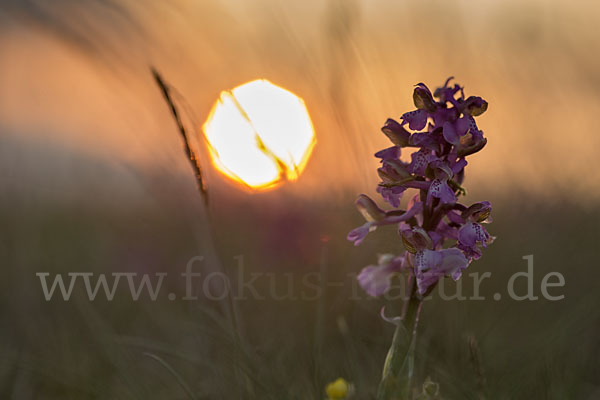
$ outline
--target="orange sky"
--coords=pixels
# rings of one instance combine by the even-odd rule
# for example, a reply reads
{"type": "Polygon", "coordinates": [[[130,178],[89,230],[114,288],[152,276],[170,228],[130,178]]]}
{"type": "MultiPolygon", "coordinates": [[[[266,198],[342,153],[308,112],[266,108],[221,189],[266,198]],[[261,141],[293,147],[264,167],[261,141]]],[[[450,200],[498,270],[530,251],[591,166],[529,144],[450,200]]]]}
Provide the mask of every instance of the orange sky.
{"type": "MultiPolygon", "coordinates": [[[[108,163],[125,163],[146,170],[158,169],[189,174],[172,120],[148,70],[151,64],[160,70],[186,101],[193,118],[186,122],[199,131],[220,91],[263,77],[300,95],[305,100],[317,132],[318,143],[301,179],[287,190],[297,194],[371,190],[377,180],[374,152],[389,144],[378,130],[387,117],[396,117],[411,109],[412,84],[422,81],[434,87],[454,74],[468,94],[480,95],[490,102],[489,111],[478,120],[489,141],[486,149],[472,158],[466,187],[479,185],[490,190],[505,191],[517,186],[536,195],[549,196],[572,194],[593,203],[600,199],[600,174],[594,163],[600,143],[592,118],[600,109],[600,36],[596,34],[600,7],[571,7],[565,2],[487,2],[475,9],[472,2],[413,1],[403,4],[381,1],[280,2],[276,1],[180,1],[168,6],[162,2],[124,2],[122,9],[104,7],[101,1],[83,3],[65,0],[48,5],[39,0],[39,9],[8,7],[0,14],[0,125],[2,138],[23,142],[22,155],[1,163],[17,180],[20,163],[43,163],[43,159],[28,153],[28,144],[53,147],[108,163]]],[[[73,178],[69,167],[45,164],[42,168],[73,178]]],[[[208,171],[213,182],[222,178],[213,171],[208,171]]]]}

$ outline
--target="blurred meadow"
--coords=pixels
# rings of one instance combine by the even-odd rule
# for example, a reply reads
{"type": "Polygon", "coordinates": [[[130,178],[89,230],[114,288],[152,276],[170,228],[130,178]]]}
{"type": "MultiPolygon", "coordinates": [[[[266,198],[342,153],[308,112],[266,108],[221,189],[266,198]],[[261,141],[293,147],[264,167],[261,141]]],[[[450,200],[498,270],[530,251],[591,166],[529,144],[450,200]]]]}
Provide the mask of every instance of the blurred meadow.
{"type": "MultiPolygon", "coordinates": [[[[389,145],[380,128],[386,120],[413,109],[411,88],[420,81],[436,88],[453,75],[469,95],[483,96],[490,108],[477,122],[489,140],[485,149],[470,159],[465,184],[469,202],[488,200],[494,205],[494,222],[488,230],[499,238],[467,272],[493,273],[481,286],[482,301],[427,301],[421,318],[416,382],[429,377],[439,383],[443,399],[600,399],[600,320],[599,297],[600,169],[596,165],[600,139],[592,120],[600,110],[600,5],[591,1],[441,1],[329,0],[325,1],[223,0],[130,1],[96,0],[0,0],[0,399],[323,399],[325,385],[340,376],[355,384],[357,399],[373,399],[393,329],[378,316],[383,304],[391,315],[398,305],[358,293],[352,275],[375,261],[377,253],[400,252],[400,241],[394,228],[380,229],[357,248],[345,239],[347,232],[363,223],[353,203],[359,193],[375,194],[378,163],[372,153],[389,145]],[[256,193],[224,178],[211,164],[200,129],[221,91],[263,77],[303,97],[316,130],[317,144],[300,179],[256,193]],[[192,256],[205,256],[197,271],[225,271],[235,281],[241,255],[246,274],[263,272],[283,283],[314,273],[324,294],[317,299],[168,300],[166,292],[184,293],[181,275],[192,256]],[[123,284],[112,301],[89,301],[79,286],[70,301],[45,301],[36,272],[169,273],[159,299],[133,301],[123,284]],[[171,115],[149,71],[155,66],[172,86],[205,174],[210,202],[204,207],[171,115]],[[527,268],[523,256],[534,254],[534,285],[537,296],[544,274],[555,271],[564,274],[566,286],[550,290],[566,296],[560,301],[493,300],[494,293],[505,292],[510,276],[527,268]]],[[[268,292],[268,280],[256,283],[260,294],[268,292]]],[[[464,295],[473,294],[465,274],[464,295]]],[[[518,282],[517,293],[526,290],[524,282],[518,282]]]]}

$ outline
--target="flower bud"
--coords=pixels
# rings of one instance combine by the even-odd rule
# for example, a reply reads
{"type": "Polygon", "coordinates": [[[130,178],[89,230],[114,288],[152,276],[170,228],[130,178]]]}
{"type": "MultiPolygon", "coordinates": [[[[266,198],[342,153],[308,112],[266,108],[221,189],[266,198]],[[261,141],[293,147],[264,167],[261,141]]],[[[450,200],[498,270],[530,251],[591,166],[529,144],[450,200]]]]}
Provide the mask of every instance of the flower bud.
{"type": "Polygon", "coordinates": [[[394,175],[391,170],[382,167],[377,169],[378,176],[380,177],[383,182],[383,183],[387,183],[387,184],[396,182],[396,180],[394,177],[394,175]]]}
{"type": "Polygon", "coordinates": [[[469,219],[475,222],[482,222],[489,221],[492,209],[491,202],[485,201],[483,202],[475,203],[462,212],[462,216],[465,220],[469,219]]]}
{"type": "Polygon", "coordinates": [[[399,160],[391,159],[387,159],[383,161],[383,166],[377,170],[379,176],[385,184],[396,183],[412,179],[406,164],[399,160]]]}
{"type": "Polygon", "coordinates": [[[460,157],[465,157],[472,154],[479,152],[480,150],[484,148],[487,143],[487,139],[483,138],[483,139],[472,144],[462,147],[461,145],[461,148],[457,150],[457,156],[460,157]]]}
{"type": "Polygon", "coordinates": [[[475,117],[480,115],[484,113],[488,108],[488,104],[485,100],[480,97],[474,96],[470,96],[465,102],[465,112],[475,117]]]}
{"type": "Polygon", "coordinates": [[[434,112],[436,109],[436,105],[431,93],[427,87],[421,83],[415,87],[413,94],[413,99],[415,106],[419,109],[424,109],[430,112],[434,112]]]}
{"type": "Polygon", "coordinates": [[[406,229],[401,232],[401,236],[405,249],[410,253],[414,254],[421,250],[433,247],[433,243],[430,237],[425,230],[419,227],[414,227],[411,229],[406,229]]]}
{"type": "Polygon", "coordinates": [[[389,170],[390,168],[394,173],[397,179],[395,180],[399,180],[410,177],[411,175],[408,170],[406,165],[401,161],[397,160],[386,160],[384,163],[385,166],[389,166],[389,170]]]}
{"type": "Polygon", "coordinates": [[[355,203],[359,211],[363,216],[368,222],[384,220],[385,216],[385,212],[379,208],[373,200],[364,194],[360,194],[355,203]]]}
{"type": "Polygon", "coordinates": [[[381,129],[383,133],[387,136],[394,145],[402,147],[406,147],[409,143],[410,133],[396,121],[392,119],[388,119],[385,124],[381,129]]]}

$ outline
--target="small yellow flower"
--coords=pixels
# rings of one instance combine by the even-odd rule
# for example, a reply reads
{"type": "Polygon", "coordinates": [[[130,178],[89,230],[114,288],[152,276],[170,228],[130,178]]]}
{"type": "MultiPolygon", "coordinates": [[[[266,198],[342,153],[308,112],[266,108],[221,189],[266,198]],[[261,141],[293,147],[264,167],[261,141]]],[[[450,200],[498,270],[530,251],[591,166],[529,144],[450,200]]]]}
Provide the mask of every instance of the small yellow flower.
{"type": "Polygon", "coordinates": [[[329,399],[330,400],[346,399],[349,393],[351,386],[343,378],[339,378],[333,382],[329,383],[326,387],[326,393],[329,399]]]}

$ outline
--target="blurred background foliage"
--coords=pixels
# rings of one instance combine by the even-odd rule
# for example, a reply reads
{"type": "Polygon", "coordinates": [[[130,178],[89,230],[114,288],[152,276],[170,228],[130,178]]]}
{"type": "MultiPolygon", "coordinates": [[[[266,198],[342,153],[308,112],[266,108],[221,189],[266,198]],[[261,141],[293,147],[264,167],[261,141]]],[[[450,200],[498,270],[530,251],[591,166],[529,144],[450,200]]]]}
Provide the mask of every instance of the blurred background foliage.
{"type": "MultiPolygon", "coordinates": [[[[592,121],[600,106],[600,6],[590,1],[350,1],[144,1],[4,0],[0,2],[0,222],[0,392],[3,399],[53,398],[183,399],[192,396],[199,399],[320,399],[325,385],[341,375],[356,385],[357,399],[372,399],[393,329],[378,317],[384,303],[391,314],[398,305],[380,300],[349,300],[355,287],[350,275],[376,260],[375,253],[401,251],[394,228],[377,232],[356,249],[344,239],[347,232],[362,222],[352,203],[359,192],[373,194],[377,180],[374,152],[388,144],[379,129],[385,120],[412,109],[411,86],[421,81],[435,87],[453,74],[469,95],[482,95],[491,107],[478,121],[489,141],[485,149],[471,159],[467,174],[468,201],[491,200],[495,221],[489,231],[499,238],[468,272],[493,272],[480,289],[486,301],[429,301],[424,309],[419,342],[417,382],[431,376],[447,399],[593,399],[600,396],[598,258],[600,170],[595,167],[600,140],[592,121]],[[301,179],[268,192],[252,193],[225,181],[207,160],[199,129],[220,91],[262,76],[304,97],[316,128],[318,143],[301,179]],[[235,303],[235,319],[227,302],[167,300],[165,293],[182,291],[179,275],[194,255],[205,255],[204,273],[222,267],[235,280],[237,256],[243,255],[245,272],[271,272],[283,283],[288,272],[298,281],[305,273],[316,272],[323,282],[345,282],[342,286],[329,285],[319,300],[248,300],[235,303]],[[35,272],[168,272],[167,289],[158,300],[133,302],[123,289],[112,302],[87,300],[81,289],[70,302],[44,300],[35,272]],[[177,100],[195,134],[194,145],[201,151],[212,203],[204,210],[171,118],[148,69],[154,65],[177,90],[177,100]],[[527,268],[522,256],[534,254],[536,295],[545,273],[559,270],[566,278],[562,302],[493,300],[493,293],[504,292],[510,275],[527,268]]],[[[467,277],[463,286],[464,295],[472,293],[467,277]]],[[[267,291],[266,281],[256,285],[267,291]]]]}

